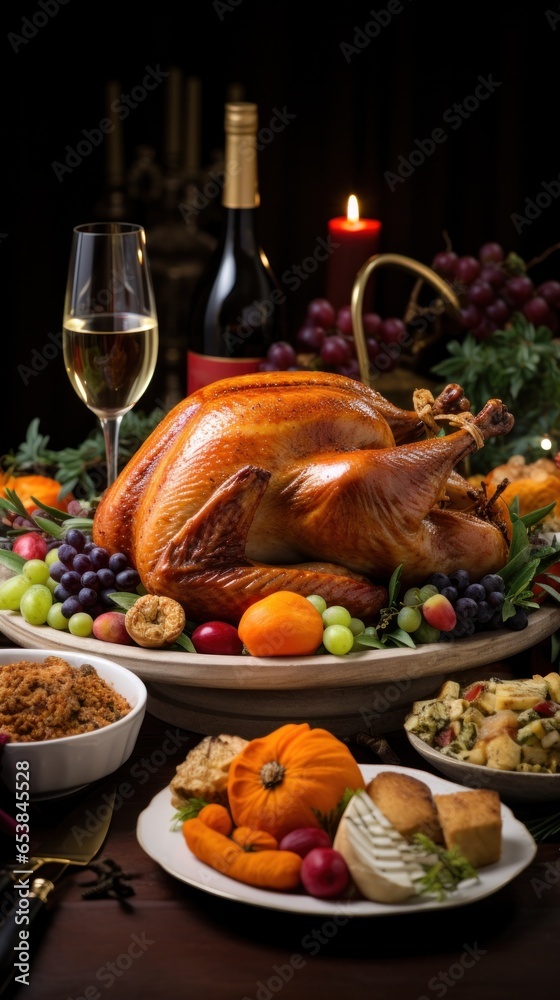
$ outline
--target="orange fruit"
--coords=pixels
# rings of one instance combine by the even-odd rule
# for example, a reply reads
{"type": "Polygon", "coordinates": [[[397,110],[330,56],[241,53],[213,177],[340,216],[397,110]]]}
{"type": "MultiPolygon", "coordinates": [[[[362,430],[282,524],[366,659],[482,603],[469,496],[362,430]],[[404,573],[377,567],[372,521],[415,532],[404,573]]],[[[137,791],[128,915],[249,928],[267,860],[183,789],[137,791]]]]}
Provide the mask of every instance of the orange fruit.
{"type": "Polygon", "coordinates": [[[250,655],[265,657],[269,656],[306,655],[314,653],[322,642],[323,632],[323,623],[321,615],[313,605],[303,596],[293,592],[282,590],[266,596],[252,605],[243,613],[238,626],[238,634],[250,655]]]}
{"type": "Polygon", "coordinates": [[[41,475],[23,475],[21,476],[4,476],[0,481],[0,495],[6,499],[5,489],[9,489],[16,492],[18,496],[28,511],[32,511],[36,506],[31,497],[35,498],[48,506],[61,510],[66,511],[68,502],[73,498],[71,494],[66,495],[63,499],[59,499],[61,488],[61,483],[52,478],[41,475]]]}

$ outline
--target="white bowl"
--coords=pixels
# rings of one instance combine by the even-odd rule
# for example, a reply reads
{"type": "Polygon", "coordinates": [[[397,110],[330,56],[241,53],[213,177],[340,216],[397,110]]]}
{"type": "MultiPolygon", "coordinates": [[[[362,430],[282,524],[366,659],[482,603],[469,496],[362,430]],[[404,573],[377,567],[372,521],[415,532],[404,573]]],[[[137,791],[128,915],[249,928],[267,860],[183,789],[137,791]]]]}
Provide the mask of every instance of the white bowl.
{"type": "MultiPolygon", "coordinates": [[[[131,710],[127,715],[115,722],[90,732],[59,738],[34,742],[10,742],[0,749],[0,776],[11,791],[15,793],[17,776],[28,770],[31,797],[48,797],[71,792],[116,771],[132,754],[146,710],[147,690],[142,680],[126,668],[100,656],[65,650],[59,654],[69,664],[77,667],[85,663],[94,667],[101,678],[131,704],[131,710]],[[22,762],[28,762],[28,768],[21,768],[22,762]]],[[[0,666],[21,661],[41,662],[54,653],[52,649],[16,649],[0,649],[0,666]]]]}
{"type": "Polygon", "coordinates": [[[488,788],[498,792],[502,800],[516,802],[536,802],[555,801],[560,804],[560,773],[554,774],[497,770],[486,766],[469,763],[446,755],[432,747],[413,733],[407,730],[407,736],[413,748],[435,769],[454,781],[470,788],[488,788]]]}

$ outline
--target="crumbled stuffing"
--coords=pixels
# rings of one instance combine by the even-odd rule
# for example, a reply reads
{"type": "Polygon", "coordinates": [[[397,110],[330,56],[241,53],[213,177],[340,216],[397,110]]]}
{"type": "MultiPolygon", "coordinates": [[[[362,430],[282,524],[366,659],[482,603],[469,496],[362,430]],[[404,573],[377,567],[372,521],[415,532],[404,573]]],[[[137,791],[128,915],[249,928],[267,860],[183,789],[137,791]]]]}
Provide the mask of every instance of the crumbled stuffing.
{"type": "Polygon", "coordinates": [[[34,742],[75,735],[96,730],[119,720],[131,711],[129,703],[99,676],[95,668],[87,663],[75,668],[63,659],[53,655],[40,662],[20,661],[0,666],[0,732],[6,733],[12,742],[34,742]]]}

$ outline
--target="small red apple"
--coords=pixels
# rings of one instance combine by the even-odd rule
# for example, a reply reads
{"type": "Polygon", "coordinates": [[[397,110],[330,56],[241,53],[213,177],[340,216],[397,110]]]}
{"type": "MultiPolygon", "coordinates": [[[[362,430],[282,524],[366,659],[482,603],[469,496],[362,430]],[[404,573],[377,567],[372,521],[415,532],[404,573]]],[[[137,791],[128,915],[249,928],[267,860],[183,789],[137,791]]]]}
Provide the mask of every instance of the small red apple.
{"type": "Polygon", "coordinates": [[[48,550],[47,543],[43,537],[37,532],[32,531],[17,536],[12,544],[12,551],[16,553],[26,560],[37,559],[44,561],[46,555],[48,550]]]}
{"type": "Polygon", "coordinates": [[[342,854],[333,848],[317,847],[309,852],[302,861],[301,874],[301,880],[305,889],[310,895],[320,898],[330,898],[341,895],[350,882],[350,873],[346,862],[342,854]]]}
{"type": "Polygon", "coordinates": [[[228,655],[241,655],[243,648],[243,642],[239,637],[237,629],[233,625],[220,621],[212,621],[200,625],[192,631],[191,639],[197,652],[201,654],[228,655]]]}

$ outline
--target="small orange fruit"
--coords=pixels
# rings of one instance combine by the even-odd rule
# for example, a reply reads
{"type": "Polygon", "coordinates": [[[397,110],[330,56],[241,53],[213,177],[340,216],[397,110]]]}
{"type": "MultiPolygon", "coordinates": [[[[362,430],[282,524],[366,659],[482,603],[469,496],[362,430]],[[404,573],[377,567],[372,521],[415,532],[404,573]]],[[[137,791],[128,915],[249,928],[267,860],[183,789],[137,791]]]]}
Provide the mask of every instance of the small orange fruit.
{"type": "Polygon", "coordinates": [[[238,626],[238,633],[249,654],[264,657],[268,656],[307,655],[314,653],[321,643],[323,635],[323,622],[320,613],[305,597],[294,592],[283,590],[266,596],[251,606],[243,613],[238,626]]]}
{"type": "Polygon", "coordinates": [[[34,498],[51,507],[66,511],[68,502],[74,498],[69,494],[60,499],[60,494],[62,487],[60,482],[52,478],[41,475],[30,475],[12,476],[5,474],[0,477],[0,495],[6,497],[6,489],[14,490],[28,511],[32,511],[36,506],[34,498]]]}

